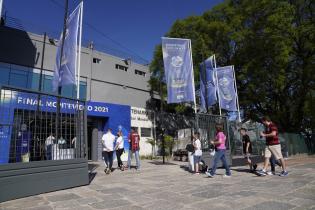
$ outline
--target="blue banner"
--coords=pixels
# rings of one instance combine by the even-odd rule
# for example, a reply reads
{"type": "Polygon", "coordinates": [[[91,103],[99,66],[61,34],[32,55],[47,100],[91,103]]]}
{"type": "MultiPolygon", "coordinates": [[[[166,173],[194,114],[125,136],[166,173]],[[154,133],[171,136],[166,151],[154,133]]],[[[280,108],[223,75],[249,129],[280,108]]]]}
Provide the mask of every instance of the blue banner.
{"type": "Polygon", "coordinates": [[[59,41],[56,56],[56,63],[54,69],[54,77],[52,82],[53,92],[57,90],[59,86],[67,85],[71,84],[75,84],[75,72],[77,60],[77,52],[78,36],[80,15],[82,7],[82,2],[72,13],[67,20],[66,25],[66,29],[62,57],[61,66],[60,63],[60,58],[62,43],[62,33],[59,41]]]}
{"type": "Polygon", "coordinates": [[[208,107],[216,103],[217,99],[216,94],[216,90],[215,69],[215,63],[214,56],[212,56],[200,64],[200,96],[201,110],[205,112],[207,105],[208,107]]]}
{"type": "Polygon", "coordinates": [[[217,74],[218,86],[218,92],[220,103],[221,108],[230,111],[237,111],[236,100],[237,95],[236,94],[235,84],[234,77],[234,73],[233,66],[226,66],[224,67],[220,67],[216,69],[217,74]]]}
{"type": "Polygon", "coordinates": [[[195,102],[194,88],[193,65],[192,61],[191,54],[190,40],[186,39],[162,38],[163,59],[167,86],[167,93],[168,95],[167,102],[170,103],[195,102]]]}

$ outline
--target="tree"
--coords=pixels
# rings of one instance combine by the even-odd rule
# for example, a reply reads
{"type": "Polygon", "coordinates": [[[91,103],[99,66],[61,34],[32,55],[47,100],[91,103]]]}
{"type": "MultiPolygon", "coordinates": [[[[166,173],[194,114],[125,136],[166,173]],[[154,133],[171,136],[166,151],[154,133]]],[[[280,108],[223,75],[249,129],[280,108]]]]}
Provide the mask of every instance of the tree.
{"type": "MultiPolygon", "coordinates": [[[[315,2],[311,0],[293,0],[289,1],[279,0],[262,0],[258,1],[246,0],[230,0],[223,3],[206,12],[201,16],[194,16],[181,20],[176,21],[166,36],[192,39],[195,83],[198,87],[199,81],[199,63],[212,54],[216,54],[218,66],[234,65],[235,69],[241,109],[245,110],[246,117],[255,120],[264,115],[269,115],[279,125],[280,130],[291,131],[299,131],[303,121],[307,118],[315,119],[314,111],[310,111],[310,103],[313,99],[315,90],[315,34],[315,2]]],[[[154,52],[154,58],[149,69],[156,74],[164,74],[162,63],[162,55],[160,44],[154,52]]],[[[156,89],[159,78],[152,78],[151,88],[156,89]]],[[[162,94],[166,96],[166,89],[162,87],[162,94]]]]}

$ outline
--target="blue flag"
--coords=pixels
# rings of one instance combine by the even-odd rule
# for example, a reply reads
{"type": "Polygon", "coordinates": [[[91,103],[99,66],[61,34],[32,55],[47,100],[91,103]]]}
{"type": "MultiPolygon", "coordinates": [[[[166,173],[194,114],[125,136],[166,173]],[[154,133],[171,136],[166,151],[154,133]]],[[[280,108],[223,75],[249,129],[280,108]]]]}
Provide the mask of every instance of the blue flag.
{"type": "Polygon", "coordinates": [[[215,69],[215,63],[214,56],[212,56],[200,64],[200,97],[201,109],[202,111],[206,110],[207,105],[208,107],[216,103],[217,99],[216,94],[216,90],[215,69]]]}
{"type": "Polygon", "coordinates": [[[78,7],[71,13],[66,22],[66,29],[63,50],[62,61],[60,66],[60,58],[62,43],[62,33],[59,41],[56,56],[56,62],[54,70],[54,77],[52,82],[53,92],[57,90],[59,86],[67,85],[76,83],[75,75],[77,59],[77,53],[78,35],[80,19],[80,14],[82,11],[82,3],[80,3],[78,7]]]}
{"type": "Polygon", "coordinates": [[[193,71],[193,66],[191,54],[190,40],[188,39],[162,38],[162,39],[162,45],[164,66],[167,86],[167,92],[168,96],[167,101],[169,103],[195,102],[195,93],[193,71]]]}
{"type": "Polygon", "coordinates": [[[235,87],[234,74],[233,66],[224,66],[226,67],[222,67],[216,68],[217,76],[218,92],[220,103],[221,108],[230,111],[237,111],[236,98],[237,96],[235,87]]]}

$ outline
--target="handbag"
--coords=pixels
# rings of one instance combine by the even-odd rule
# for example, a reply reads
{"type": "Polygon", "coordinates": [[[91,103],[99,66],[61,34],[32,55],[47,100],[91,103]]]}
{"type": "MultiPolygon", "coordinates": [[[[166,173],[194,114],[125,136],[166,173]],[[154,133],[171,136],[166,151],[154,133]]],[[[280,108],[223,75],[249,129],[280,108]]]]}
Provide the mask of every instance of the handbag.
{"type": "Polygon", "coordinates": [[[210,150],[210,156],[213,156],[211,157],[215,156],[216,150],[215,151],[215,147],[212,143],[210,146],[209,152],[210,150]]]}

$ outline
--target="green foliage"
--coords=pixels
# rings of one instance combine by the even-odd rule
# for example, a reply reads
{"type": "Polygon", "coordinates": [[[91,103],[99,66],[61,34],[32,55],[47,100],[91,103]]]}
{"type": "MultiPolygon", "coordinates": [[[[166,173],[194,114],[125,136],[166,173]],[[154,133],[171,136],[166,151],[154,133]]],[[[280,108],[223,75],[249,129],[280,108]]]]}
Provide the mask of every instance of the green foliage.
{"type": "MultiPolygon", "coordinates": [[[[199,84],[199,63],[211,55],[215,53],[218,66],[231,65],[235,66],[240,104],[247,117],[254,120],[263,115],[270,115],[273,120],[279,124],[280,128],[289,132],[299,130],[305,118],[311,118],[313,129],[315,116],[312,105],[315,89],[315,14],[315,2],[311,0],[261,0],[257,1],[247,0],[228,0],[199,16],[192,16],[182,20],[177,20],[166,35],[170,37],[188,38],[192,40],[195,82],[197,88],[199,84]]],[[[164,75],[161,45],[156,47],[150,68],[153,74],[164,75]]],[[[166,95],[165,83],[160,89],[160,77],[155,77],[150,82],[152,90],[160,91],[164,100],[166,95]]],[[[181,105],[174,108],[178,112],[185,112],[185,108],[181,105]]]]}

